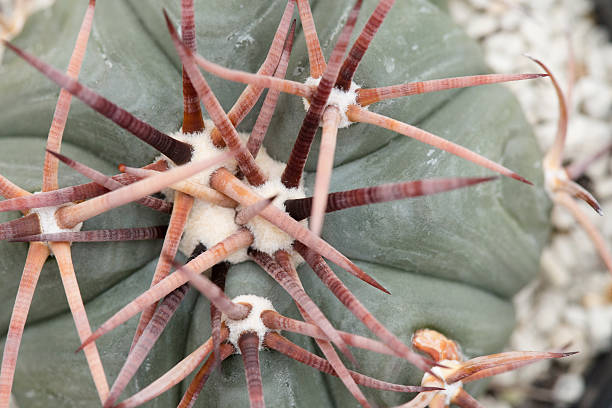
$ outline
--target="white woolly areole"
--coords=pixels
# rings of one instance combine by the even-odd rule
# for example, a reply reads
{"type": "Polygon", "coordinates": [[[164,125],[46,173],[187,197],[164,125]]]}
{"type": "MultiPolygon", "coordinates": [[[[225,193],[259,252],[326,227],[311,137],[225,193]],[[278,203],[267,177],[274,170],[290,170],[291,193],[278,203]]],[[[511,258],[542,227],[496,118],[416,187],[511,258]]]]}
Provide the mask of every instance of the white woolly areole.
{"type": "MultiPolygon", "coordinates": [[[[290,236],[258,215],[245,225],[253,234],[255,238],[252,247],[269,254],[272,254],[280,249],[291,250],[291,245],[294,239],[290,236]]],[[[284,210],[284,202],[289,199],[304,198],[304,193],[303,189],[287,189],[282,183],[279,178],[273,178],[264,184],[253,188],[260,196],[265,198],[273,196],[277,193],[277,197],[271,204],[283,210],[284,210]]],[[[307,223],[304,219],[301,223],[307,228],[307,223]]]]}
{"type": "Polygon", "coordinates": [[[462,381],[458,381],[454,383],[449,385],[450,384],[445,384],[445,390],[443,391],[439,391],[446,395],[445,396],[445,402],[447,406],[450,406],[451,402],[460,391],[461,391],[462,387],[462,381]]]}
{"type": "MultiPolygon", "coordinates": [[[[228,147],[220,148],[216,147],[211,140],[210,134],[215,125],[209,120],[205,120],[205,129],[201,132],[184,134],[180,131],[174,133],[169,136],[189,144],[193,147],[191,162],[201,161],[218,155],[228,151],[228,147]]],[[[209,181],[211,174],[219,168],[224,167],[233,173],[237,170],[237,164],[235,159],[230,159],[225,162],[209,168],[189,178],[189,180],[209,186],[209,181]]],[[[175,167],[175,165],[171,160],[164,156],[164,159],[169,163],[169,167],[175,167]]]]}
{"type": "Polygon", "coordinates": [[[547,166],[545,162],[544,170],[545,182],[545,189],[550,197],[556,192],[559,186],[571,180],[570,179],[565,168],[556,168],[551,166],[547,166]]]}
{"type": "MultiPolygon", "coordinates": [[[[81,230],[83,223],[79,223],[72,228],[65,229],[60,227],[57,222],[55,215],[58,209],[68,205],[60,205],[58,206],[54,206],[35,208],[31,209],[28,213],[34,213],[38,215],[40,227],[41,227],[41,234],[46,234],[66,232],[77,232],[81,230]]],[[[38,191],[33,194],[39,193],[38,191]]]]}
{"type": "MultiPolygon", "coordinates": [[[[241,210],[241,205],[236,209],[226,208],[201,200],[196,199],[190,212],[179,248],[185,255],[189,256],[200,242],[209,249],[239,230],[242,226],[235,224],[236,211],[241,210]]],[[[284,211],[283,203],[286,199],[305,198],[303,183],[296,189],[288,189],[279,181],[286,165],[271,158],[267,153],[265,148],[261,147],[255,161],[269,180],[263,185],[252,189],[263,198],[267,198],[277,194],[273,204],[284,211]]],[[[303,261],[292,249],[293,238],[267,221],[260,217],[254,217],[246,226],[254,235],[253,248],[272,255],[278,250],[283,249],[288,251],[295,266],[303,261]]],[[[190,134],[179,132],[171,135],[176,139],[187,142],[193,146],[193,161],[203,160],[226,151],[227,148],[220,149],[214,146],[210,139],[210,129],[214,129],[214,125],[209,119],[205,123],[206,131],[190,134]]],[[[210,175],[221,166],[234,173],[237,169],[237,162],[232,159],[226,162],[204,171],[189,179],[210,187],[210,175]]],[[[243,248],[230,255],[226,260],[231,263],[239,263],[248,260],[247,249],[243,248]]],[[[167,190],[163,192],[169,201],[173,201],[174,195],[173,190],[167,190]]],[[[169,167],[175,167],[174,163],[165,157],[163,157],[168,163],[169,167]]],[[[247,140],[249,135],[242,133],[240,139],[247,140]]],[[[307,228],[307,221],[303,219],[302,224],[307,228]]]]}
{"type": "Polygon", "coordinates": [[[261,351],[264,338],[269,331],[280,332],[279,330],[273,330],[265,326],[261,318],[261,313],[267,310],[276,311],[269,299],[254,295],[240,295],[231,300],[235,303],[246,303],[251,305],[251,309],[249,314],[246,318],[239,321],[230,319],[224,314],[222,314],[222,322],[225,322],[229,330],[229,335],[228,339],[232,345],[234,345],[236,354],[242,354],[238,345],[238,341],[241,335],[246,332],[255,332],[259,340],[259,348],[261,351]]]}
{"type": "MultiPolygon", "coordinates": [[[[445,404],[449,407],[453,398],[459,393],[463,386],[462,381],[457,381],[451,384],[446,383],[446,377],[456,370],[461,364],[461,362],[454,360],[443,360],[438,363],[448,368],[437,366],[431,368],[431,372],[435,374],[439,377],[444,380],[443,383],[444,390],[436,391],[444,395],[445,395],[445,404]]],[[[440,381],[429,373],[425,373],[423,377],[422,384],[423,386],[427,383],[435,382],[440,383],[440,381]]]]}
{"type": "MultiPolygon", "coordinates": [[[[357,105],[357,89],[362,88],[354,82],[351,81],[350,89],[346,91],[341,90],[333,86],[326,105],[327,106],[334,106],[338,108],[340,115],[340,119],[338,128],[345,128],[354,123],[348,119],[347,112],[349,105],[357,105]]],[[[317,78],[308,77],[305,82],[306,85],[316,88],[319,84],[321,80],[321,77],[317,78]]],[[[310,106],[310,102],[305,98],[302,99],[306,110],[308,110],[310,106]]]]}

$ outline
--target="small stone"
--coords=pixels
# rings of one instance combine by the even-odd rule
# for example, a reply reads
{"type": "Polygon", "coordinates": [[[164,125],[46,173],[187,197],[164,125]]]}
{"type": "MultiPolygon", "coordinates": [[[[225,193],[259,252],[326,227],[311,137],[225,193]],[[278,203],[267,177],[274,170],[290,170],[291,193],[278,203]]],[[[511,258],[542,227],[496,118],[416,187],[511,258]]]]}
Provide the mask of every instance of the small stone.
{"type": "Polygon", "coordinates": [[[493,398],[491,397],[485,396],[479,398],[479,402],[484,406],[488,408],[512,408],[512,405],[509,403],[504,401],[500,401],[493,398]]]}
{"type": "Polygon", "coordinates": [[[585,309],[583,307],[576,305],[569,305],[566,309],[564,315],[564,320],[569,324],[574,327],[580,328],[581,329],[585,327],[587,323],[587,317],[585,309]]]}
{"type": "Polygon", "coordinates": [[[529,46],[535,49],[544,47],[546,42],[547,42],[548,38],[545,26],[539,24],[535,21],[529,19],[525,19],[520,27],[520,31],[521,35],[526,41],[529,46]]]}
{"type": "MultiPolygon", "coordinates": [[[[608,171],[607,161],[599,159],[593,162],[589,165],[585,172],[587,176],[596,181],[600,180],[604,180],[608,178],[608,171]]],[[[599,147],[604,145],[595,144],[595,146],[599,147]]],[[[589,157],[590,155],[589,153],[584,157],[589,157]]]]}
{"type": "Polygon", "coordinates": [[[556,287],[564,287],[568,285],[570,281],[570,276],[569,272],[555,256],[552,250],[546,248],[543,253],[541,258],[540,265],[545,277],[549,283],[556,287]]]}
{"type": "Polygon", "coordinates": [[[550,369],[551,365],[551,360],[542,360],[530,365],[525,366],[521,367],[520,374],[518,377],[518,382],[523,385],[528,386],[543,376],[547,375],[550,369]]]}
{"type": "Polygon", "coordinates": [[[586,309],[591,309],[608,306],[609,304],[609,300],[606,293],[602,293],[598,290],[591,290],[584,294],[582,298],[582,303],[586,309]]]}
{"type": "Polygon", "coordinates": [[[484,44],[485,49],[493,51],[503,49],[503,54],[509,56],[515,56],[518,58],[523,52],[524,54],[525,45],[523,40],[515,35],[504,32],[500,32],[490,36],[484,40],[484,44]]]}
{"type": "Polygon", "coordinates": [[[600,49],[604,44],[607,45],[607,35],[600,30],[592,30],[589,42],[596,42],[600,47],[594,44],[587,48],[585,55],[585,59],[588,67],[588,72],[590,76],[602,79],[606,77],[609,66],[605,66],[605,60],[604,55],[600,53],[600,49]]]}
{"type": "Polygon", "coordinates": [[[536,325],[532,324],[533,325],[522,325],[516,328],[511,337],[511,348],[514,350],[544,350],[549,347],[548,343],[536,325]]]}
{"type": "Polygon", "coordinates": [[[499,72],[503,72],[507,71],[509,66],[512,66],[514,58],[509,56],[504,53],[498,53],[493,52],[487,54],[486,60],[487,64],[491,66],[493,70],[499,72]]]}
{"type": "Polygon", "coordinates": [[[554,239],[551,247],[554,252],[555,257],[567,268],[570,270],[574,269],[578,260],[575,258],[574,251],[574,241],[570,235],[557,235],[554,239]]]}
{"type": "MultiPolygon", "coordinates": [[[[609,241],[609,237],[612,237],[612,217],[604,217],[603,224],[601,231],[605,238],[607,236],[609,241]]],[[[602,205],[602,209],[604,213],[605,214],[612,214],[612,203],[605,203],[602,205]]]]}
{"type": "Polygon", "coordinates": [[[539,286],[539,281],[533,281],[522,289],[515,295],[513,299],[513,303],[518,322],[527,322],[531,321],[532,316],[533,312],[533,300],[535,297],[534,293],[540,285],[539,286]]]}
{"type": "Polygon", "coordinates": [[[585,387],[583,378],[579,375],[571,373],[560,375],[552,389],[555,400],[566,403],[572,403],[577,401],[583,393],[585,387]]]}
{"type": "Polygon", "coordinates": [[[567,13],[576,16],[587,16],[592,11],[594,6],[593,2],[584,0],[574,0],[570,2],[565,2],[564,5],[566,7],[567,13]]]}
{"type": "Polygon", "coordinates": [[[561,231],[567,232],[574,228],[576,223],[575,219],[572,215],[566,208],[557,205],[553,207],[551,216],[552,222],[555,228],[561,231]]]}
{"type": "Polygon", "coordinates": [[[554,327],[557,326],[560,320],[562,311],[565,306],[566,300],[562,293],[550,290],[544,293],[539,299],[536,312],[533,318],[536,325],[540,330],[548,332],[554,327]]]}
{"type": "Polygon", "coordinates": [[[522,13],[515,9],[510,9],[505,13],[501,16],[501,22],[500,22],[502,30],[508,32],[516,30],[524,17],[522,13]]]}
{"type": "Polygon", "coordinates": [[[481,14],[472,18],[471,22],[467,28],[467,32],[470,37],[475,38],[481,38],[493,33],[498,29],[498,21],[493,17],[488,14],[481,14]]]}
{"type": "Polygon", "coordinates": [[[518,382],[518,378],[516,378],[520,375],[520,371],[513,370],[491,377],[491,384],[496,387],[504,388],[507,387],[511,387],[518,382]]]}
{"type": "Polygon", "coordinates": [[[610,112],[612,105],[612,92],[606,84],[590,76],[581,79],[581,80],[576,87],[576,95],[580,97],[583,101],[582,107],[585,113],[594,118],[605,119],[610,112]]]}
{"type": "MultiPolygon", "coordinates": [[[[576,228],[572,231],[571,236],[575,245],[575,256],[580,259],[580,268],[582,271],[597,270],[602,263],[596,255],[596,250],[590,237],[586,231],[580,226],[580,228],[576,228]]],[[[591,220],[591,221],[599,230],[602,219],[590,206],[588,206],[584,203],[579,203],[582,209],[591,220]]]]}
{"type": "Polygon", "coordinates": [[[605,349],[609,347],[610,340],[612,337],[612,307],[595,307],[588,310],[587,314],[588,318],[588,331],[592,344],[597,351],[605,349]]]}
{"type": "MultiPolygon", "coordinates": [[[[585,341],[584,330],[580,327],[569,324],[561,324],[552,331],[548,339],[550,343],[547,349],[556,350],[560,350],[567,346],[572,350],[578,350],[582,353],[586,352],[584,345],[585,341]]],[[[585,319],[586,321],[586,314],[585,319]]]]}
{"type": "Polygon", "coordinates": [[[469,0],[469,3],[477,10],[487,10],[487,9],[489,6],[489,0],[469,0]]]}
{"type": "Polygon", "coordinates": [[[611,199],[612,197],[612,178],[607,178],[597,182],[595,186],[595,192],[600,200],[604,200],[611,199]]]}
{"type": "Polygon", "coordinates": [[[470,20],[474,14],[474,10],[470,8],[470,6],[461,1],[450,1],[449,4],[449,9],[450,13],[456,21],[460,24],[467,24],[470,20]]]}
{"type": "Polygon", "coordinates": [[[608,46],[605,46],[601,51],[604,62],[605,67],[609,67],[612,66],[612,47],[608,46]]]}
{"type": "Polygon", "coordinates": [[[547,13],[549,13],[551,9],[555,7],[554,2],[554,0],[540,0],[536,2],[531,2],[530,5],[531,9],[536,10],[537,14],[541,14],[543,11],[547,13]]]}
{"type": "Polygon", "coordinates": [[[593,146],[604,146],[610,142],[610,132],[609,125],[602,121],[579,114],[574,116],[569,125],[568,135],[566,148],[566,152],[573,152],[571,156],[566,155],[566,157],[582,158],[587,157],[593,146]],[[585,143],[587,139],[589,143],[585,143]]]}

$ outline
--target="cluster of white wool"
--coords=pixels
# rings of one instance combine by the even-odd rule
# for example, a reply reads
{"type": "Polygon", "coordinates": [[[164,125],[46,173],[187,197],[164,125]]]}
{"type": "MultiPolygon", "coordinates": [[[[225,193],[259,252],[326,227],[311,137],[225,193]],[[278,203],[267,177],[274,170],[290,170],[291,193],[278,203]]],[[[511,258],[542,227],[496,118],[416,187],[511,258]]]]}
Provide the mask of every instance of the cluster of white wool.
{"type": "MultiPolygon", "coordinates": [[[[58,209],[66,206],[65,203],[64,205],[35,208],[30,210],[30,213],[34,213],[38,215],[40,227],[41,227],[41,234],[46,234],[66,232],[77,232],[81,230],[83,223],[79,223],[72,228],[61,228],[58,224],[55,215],[58,209]]],[[[39,193],[38,191],[33,194],[39,193]]]]}
{"type": "Polygon", "coordinates": [[[249,332],[253,332],[257,334],[259,341],[259,348],[261,351],[264,338],[269,331],[280,332],[279,330],[272,330],[265,326],[261,318],[261,313],[267,310],[275,310],[270,300],[266,298],[254,295],[240,295],[231,300],[235,303],[251,304],[251,309],[248,316],[244,319],[238,321],[230,319],[223,313],[222,320],[227,326],[229,330],[229,335],[228,339],[231,344],[235,346],[235,353],[241,354],[238,344],[238,340],[243,333],[249,332]]]}
{"type": "MultiPolygon", "coordinates": [[[[236,211],[241,209],[225,208],[205,201],[196,199],[187,221],[180,245],[180,251],[189,256],[200,242],[208,248],[213,246],[239,230],[242,226],[235,224],[236,211]]],[[[278,195],[272,204],[284,210],[283,202],[288,199],[305,198],[303,186],[293,189],[288,189],[279,181],[285,165],[271,158],[262,146],[257,156],[256,162],[268,178],[267,182],[261,186],[252,188],[263,198],[278,195]]],[[[298,259],[291,247],[293,238],[267,221],[259,217],[255,217],[245,226],[254,234],[254,241],[252,247],[266,253],[271,254],[281,249],[289,251],[295,263],[298,259]]],[[[214,124],[207,120],[205,124],[206,130],[200,133],[186,134],[178,132],[171,136],[177,139],[186,142],[193,146],[193,154],[192,161],[199,161],[225,152],[228,148],[218,149],[210,140],[210,129],[214,129],[214,124]]],[[[232,159],[193,176],[190,180],[209,186],[210,175],[221,166],[234,173],[237,169],[236,160],[232,159]]],[[[239,263],[249,259],[246,248],[240,250],[229,256],[227,260],[231,263],[239,263]]],[[[248,134],[239,134],[244,141],[248,138],[248,134]]],[[[165,191],[167,197],[173,197],[172,192],[165,191]]],[[[171,167],[175,165],[165,157],[171,167]]],[[[302,224],[307,227],[305,219],[302,224]]]]}
{"type": "MultiPolygon", "coordinates": [[[[357,105],[357,89],[362,88],[354,82],[351,81],[350,89],[346,91],[341,90],[335,87],[333,87],[329,96],[326,106],[334,106],[338,108],[340,115],[340,120],[337,128],[345,128],[353,123],[348,119],[347,112],[349,105],[357,105]]],[[[317,87],[321,81],[321,77],[317,78],[308,77],[305,82],[305,84],[313,88],[317,87]]],[[[304,106],[307,111],[310,106],[310,102],[304,98],[303,99],[304,106]]]]}
{"type": "MultiPolygon", "coordinates": [[[[449,406],[453,398],[459,393],[463,386],[462,381],[457,381],[451,384],[448,384],[445,379],[462,364],[460,361],[454,360],[444,360],[439,362],[439,364],[447,368],[439,367],[441,366],[432,367],[431,372],[444,380],[441,385],[445,390],[436,391],[445,395],[445,404],[449,406]]],[[[428,373],[425,373],[422,381],[422,385],[432,386],[432,383],[440,383],[440,380],[428,373]]]]}

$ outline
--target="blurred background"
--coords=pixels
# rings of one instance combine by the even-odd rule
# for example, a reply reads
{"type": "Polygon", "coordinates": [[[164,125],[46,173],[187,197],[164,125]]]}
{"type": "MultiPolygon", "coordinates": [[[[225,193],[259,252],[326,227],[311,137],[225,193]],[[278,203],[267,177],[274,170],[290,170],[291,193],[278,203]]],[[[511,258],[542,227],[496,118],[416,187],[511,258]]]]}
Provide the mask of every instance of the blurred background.
{"type": "MultiPolygon", "coordinates": [[[[507,350],[557,350],[565,347],[581,352],[571,358],[539,363],[517,371],[494,377],[487,397],[479,399],[488,407],[612,407],[612,277],[599,257],[591,240],[566,209],[556,206],[552,212],[553,232],[550,242],[542,256],[540,277],[516,296],[517,325],[507,350]]],[[[565,155],[566,163],[580,162],[609,147],[612,140],[612,48],[609,29],[612,22],[612,0],[448,0],[449,12],[471,37],[480,42],[487,62],[495,73],[540,72],[539,67],[523,55],[527,54],[543,61],[556,77],[568,100],[570,118],[565,155]]],[[[508,86],[517,95],[532,125],[543,152],[549,149],[556,134],[559,115],[558,101],[551,80],[522,81],[508,86]]],[[[604,217],[598,215],[583,202],[580,207],[602,234],[609,250],[612,245],[612,164],[609,151],[593,162],[579,182],[596,196],[603,208],[604,217]]]]}

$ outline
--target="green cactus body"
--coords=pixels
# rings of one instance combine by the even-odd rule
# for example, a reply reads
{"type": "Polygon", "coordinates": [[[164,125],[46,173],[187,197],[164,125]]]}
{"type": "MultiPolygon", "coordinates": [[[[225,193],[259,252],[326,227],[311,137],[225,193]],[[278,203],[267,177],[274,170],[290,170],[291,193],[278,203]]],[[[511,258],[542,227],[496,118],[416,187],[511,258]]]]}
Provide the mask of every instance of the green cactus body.
{"type": "MultiPolygon", "coordinates": [[[[407,345],[414,330],[425,327],[437,329],[458,342],[469,357],[500,351],[515,324],[510,298],[536,275],[540,251],[547,237],[549,204],[542,189],[504,179],[433,196],[349,209],[327,215],[322,236],[393,293],[389,296],[333,268],[367,308],[407,345]]],[[[158,0],[146,2],[110,0],[98,5],[80,81],[140,118],[169,134],[181,125],[180,65],[163,21],[162,6],[177,22],[181,5],[158,0]]],[[[506,88],[496,85],[394,99],[373,105],[369,109],[425,129],[475,151],[514,170],[541,187],[540,152],[516,100],[506,88]]],[[[355,81],[364,88],[487,72],[477,46],[437,7],[424,0],[398,1],[379,31],[356,74],[355,81]]],[[[67,306],[55,262],[48,260],[40,277],[21,347],[13,391],[22,407],[91,407],[99,402],[83,356],[73,354],[79,343],[67,306]]],[[[330,192],[390,182],[440,177],[476,177],[490,174],[480,167],[392,132],[364,124],[354,124],[340,131],[330,192]]],[[[45,141],[59,89],[8,51],[0,70],[0,173],[29,191],[39,191],[45,141]]],[[[197,48],[204,57],[228,67],[255,73],[262,62],[286,2],[282,0],[248,2],[229,0],[220,3],[196,0],[197,48]]],[[[94,329],[128,301],[148,288],[161,242],[73,244],[75,268],[91,324],[94,329]]],[[[65,154],[109,175],[120,161],[137,167],[149,163],[157,153],[81,103],[73,99],[62,149],[65,154]]],[[[260,352],[265,399],[268,407],[357,406],[356,402],[336,378],[329,377],[273,351],[260,352]]],[[[210,336],[209,303],[192,290],[123,396],[146,386],[210,336]]],[[[86,5],[60,1],[49,10],[33,15],[15,43],[62,70],[66,65],[86,5]]],[[[299,318],[291,298],[253,262],[245,262],[231,267],[225,289],[230,297],[250,293],[268,297],[281,315],[299,318]]],[[[241,357],[232,356],[210,378],[196,406],[249,406],[241,357]]],[[[305,112],[301,99],[282,94],[264,145],[276,160],[286,161],[305,112]]],[[[0,333],[6,332],[27,248],[25,244],[0,242],[0,333]]],[[[338,329],[368,336],[367,330],[329,292],[306,265],[298,268],[306,290],[338,329]]],[[[422,373],[403,360],[356,350],[360,372],[399,384],[419,384],[422,373]]],[[[324,53],[328,57],[352,3],[313,1],[312,10],[324,53]]],[[[128,205],[85,222],[85,229],[156,225],[168,218],[138,205],[128,205]]],[[[109,382],[115,378],[126,356],[137,318],[97,341],[109,382]]],[[[308,74],[308,58],[299,24],[287,77],[303,82],[308,74]]],[[[235,101],[244,86],[206,75],[213,90],[226,110],[235,101]]],[[[407,395],[363,389],[370,402],[386,407],[408,400],[407,395]]],[[[146,406],[165,407],[176,405],[187,383],[162,395],[146,406]]],[[[86,181],[64,167],[60,169],[60,187],[86,181]]],[[[293,342],[314,352],[314,342],[302,336],[287,334],[293,342]]],[[[365,1],[356,32],[361,28],[376,2],[365,1]]],[[[312,172],[316,164],[318,136],[306,168],[312,172]]],[[[256,115],[250,113],[239,129],[251,130],[256,115]]],[[[16,218],[18,213],[1,213],[0,222],[16,218]]],[[[306,190],[311,192],[314,176],[305,177],[306,190]]]]}

